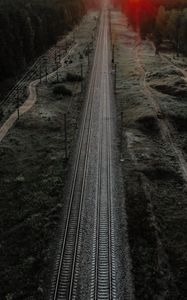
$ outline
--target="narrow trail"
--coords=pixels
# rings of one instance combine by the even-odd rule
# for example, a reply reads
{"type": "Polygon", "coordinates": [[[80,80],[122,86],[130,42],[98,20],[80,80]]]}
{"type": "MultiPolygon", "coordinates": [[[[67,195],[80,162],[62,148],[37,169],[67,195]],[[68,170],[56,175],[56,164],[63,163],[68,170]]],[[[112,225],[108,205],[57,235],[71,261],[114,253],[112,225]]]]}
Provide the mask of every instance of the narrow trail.
{"type": "Polygon", "coordinates": [[[168,63],[174,67],[176,71],[182,72],[180,73],[182,74],[185,81],[187,82],[187,70],[177,66],[165,55],[160,53],[161,54],[159,54],[161,58],[163,61],[168,63]]]}
{"type": "MultiPolygon", "coordinates": [[[[185,69],[181,67],[176,66],[169,58],[170,57],[166,57],[168,56],[162,53],[160,51],[159,54],[158,54],[163,61],[163,62],[167,62],[169,64],[173,67],[174,67],[176,71],[180,71],[183,76],[184,79],[187,83],[187,69],[185,69]]],[[[154,52],[155,52],[156,49],[153,42],[149,40],[148,41],[154,52]]]]}
{"type": "Polygon", "coordinates": [[[139,48],[141,45],[142,44],[138,44],[135,49],[135,59],[137,67],[140,72],[140,84],[142,87],[143,91],[150,103],[152,107],[153,113],[155,116],[156,118],[158,114],[161,113],[161,110],[159,105],[155,100],[152,94],[151,88],[149,86],[146,81],[146,79],[147,73],[139,56],[139,48]]]}
{"type": "MultiPolygon", "coordinates": [[[[31,109],[36,102],[37,100],[37,85],[40,83],[40,79],[38,79],[33,81],[29,84],[28,89],[29,95],[25,102],[19,107],[19,118],[18,115],[18,110],[16,109],[5,122],[0,128],[0,142],[2,141],[9,131],[20,117],[31,109]]],[[[76,48],[77,44],[75,44],[62,59],[61,61],[61,65],[59,68],[59,69],[63,67],[64,66],[64,62],[67,58],[72,52],[76,48]]],[[[49,74],[48,75],[48,79],[52,78],[56,73],[57,71],[56,69],[55,71],[49,74]]],[[[45,75],[41,80],[42,81],[46,80],[45,79],[45,75]]]]}
{"type": "MultiPolygon", "coordinates": [[[[162,137],[164,141],[164,142],[169,144],[178,161],[184,181],[187,185],[187,163],[184,157],[184,155],[181,149],[176,145],[175,138],[176,133],[174,128],[167,118],[161,119],[160,116],[163,115],[162,110],[155,96],[153,96],[152,89],[149,85],[146,80],[146,77],[147,73],[139,56],[139,47],[141,47],[140,43],[135,49],[135,59],[137,63],[137,66],[140,71],[140,83],[142,87],[144,93],[147,98],[150,102],[152,107],[154,116],[157,120],[160,128],[162,137]]],[[[178,70],[180,70],[182,74],[186,75],[185,71],[180,68],[179,68],[174,65],[167,59],[162,56],[161,55],[161,59],[163,59],[169,63],[173,66],[178,70]]]]}

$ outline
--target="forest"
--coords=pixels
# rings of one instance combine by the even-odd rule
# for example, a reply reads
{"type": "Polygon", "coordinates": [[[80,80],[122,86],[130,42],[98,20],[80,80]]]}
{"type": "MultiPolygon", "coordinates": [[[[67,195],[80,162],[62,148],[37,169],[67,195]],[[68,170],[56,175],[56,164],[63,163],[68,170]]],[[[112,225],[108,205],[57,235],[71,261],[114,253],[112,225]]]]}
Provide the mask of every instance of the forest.
{"type": "Polygon", "coordinates": [[[28,64],[36,57],[45,51],[48,47],[56,42],[58,36],[68,31],[74,25],[78,22],[84,13],[86,8],[84,0],[6,0],[0,0],[0,66],[1,64],[0,73],[0,81],[16,75],[27,67],[28,64]]]}
{"type": "Polygon", "coordinates": [[[140,31],[140,33],[143,38],[148,35],[152,37],[155,43],[157,49],[158,49],[163,40],[169,40],[173,44],[178,56],[180,52],[187,55],[187,0],[127,0],[119,1],[114,0],[114,4],[120,5],[127,15],[131,24],[138,31],[140,31]]]}
{"type": "MultiPolygon", "coordinates": [[[[0,81],[14,76],[18,74],[27,67],[30,62],[45,51],[49,46],[55,43],[59,36],[67,31],[78,22],[87,9],[99,2],[95,0],[90,1],[78,0],[0,0],[0,66],[0,81]]],[[[187,0],[182,0],[114,0],[114,2],[120,4],[128,16],[130,22],[136,29],[140,30],[142,37],[152,34],[156,46],[159,46],[163,39],[169,39],[173,44],[177,52],[182,52],[187,54],[187,0]]]]}

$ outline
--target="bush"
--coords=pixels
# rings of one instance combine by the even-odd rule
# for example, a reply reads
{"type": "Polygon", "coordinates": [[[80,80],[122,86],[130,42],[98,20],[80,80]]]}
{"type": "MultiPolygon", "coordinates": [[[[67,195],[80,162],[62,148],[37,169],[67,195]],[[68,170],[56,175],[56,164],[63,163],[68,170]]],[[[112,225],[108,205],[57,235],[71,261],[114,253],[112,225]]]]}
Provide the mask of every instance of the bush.
{"type": "Polygon", "coordinates": [[[4,113],[2,108],[0,108],[0,120],[2,120],[4,116],[4,113]]]}
{"type": "Polygon", "coordinates": [[[72,96],[72,91],[67,88],[63,85],[58,85],[53,88],[53,93],[56,95],[71,96],[72,96]]]}
{"type": "Polygon", "coordinates": [[[81,79],[83,79],[81,75],[69,73],[67,73],[66,80],[72,82],[74,82],[79,81],[79,82],[83,80],[81,79]]]}

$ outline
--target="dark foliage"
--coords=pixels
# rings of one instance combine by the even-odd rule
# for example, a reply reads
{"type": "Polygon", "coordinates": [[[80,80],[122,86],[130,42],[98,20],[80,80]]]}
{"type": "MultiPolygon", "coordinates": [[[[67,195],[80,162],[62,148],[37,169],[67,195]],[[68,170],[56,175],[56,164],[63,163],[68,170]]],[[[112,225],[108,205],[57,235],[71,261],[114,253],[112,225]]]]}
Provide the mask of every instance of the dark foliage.
{"type": "Polygon", "coordinates": [[[58,36],[71,28],[76,23],[77,23],[84,13],[85,7],[83,0],[4,0],[0,0],[0,76],[0,80],[16,75],[20,71],[24,69],[33,59],[42,53],[51,45],[56,42],[58,36]]]}
{"type": "Polygon", "coordinates": [[[71,96],[72,96],[72,91],[65,87],[64,85],[59,84],[55,86],[53,90],[53,93],[56,95],[71,96]]]}
{"type": "Polygon", "coordinates": [[[74,82],[79,81],[79,82],[83,80],[82,76],[77,74],[67,73],[66,80],[72,82],[74,82]]]}
{"type": "Polygon", "coordinates": [[[148,35],[152,38],[155,44],[156,48],[156,53],[158,53],[161,44],[163,40],[170,40],[175,48],[177,53],[182,52],[187,54],[187,0],[113,0],[115,5],[119,6],[124,10],[128,17],[130,23],[141,35],[144,39],[148,35]]]}

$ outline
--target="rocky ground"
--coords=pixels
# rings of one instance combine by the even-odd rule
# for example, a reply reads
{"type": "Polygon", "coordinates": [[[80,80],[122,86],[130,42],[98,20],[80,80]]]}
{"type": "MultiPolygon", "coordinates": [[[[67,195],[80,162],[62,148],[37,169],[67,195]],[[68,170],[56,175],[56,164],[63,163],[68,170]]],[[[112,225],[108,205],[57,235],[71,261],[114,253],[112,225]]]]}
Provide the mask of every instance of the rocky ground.
{"type": "Polygon", "coordinates": [[[92,38],[94,41],[94,29],[97,24],[97,13],[93,12],[83,18],[81,25],[74,31],[75,47],[68,59],[65,68],[59,70],[59,83],[56,75],[47,82],[44,82],[37,87],[38,100],[31,110],[20,119],[0,144],[0,221],[0,299],[46,299],[45,286],[50,275],[52,262],[51,257],[54,242],[56,238],[65,200],[63,196],[69,162],[65,158],[65,145],[64,124],[65,112],[67,117],[67,138],[68,156],[70,157],[77,134],[89,71],[88,58],[88,44],[90,44],[89,59],[91,65],[93,55],[92,38]],[[83,81],[81,81],[81,64],[83,68],[83,81]]]}
{"type": "Polygon", "coordinates": [[[129,238],[132,258],[136,299],[184,299],[187,292],[185,282],[187,261],[186,248],[187,250],[186,226],[187,166],[186,162],[187,156],[187,95],[186,76],[187,62],[186,58],[173,58],[173,54],[168,52],[155,56],[154,47],[150,41],[141,41],[140,37],[129,27],[126,18],[120,12],[114,11],[112,15],[112,34],[115,47],[115,62],[117,66],[117,81],[116,97],[118,112],[118,127],[121,138],[119,145],[121,152],[121,162],[123,171],[128,221],[129,238]]]}

